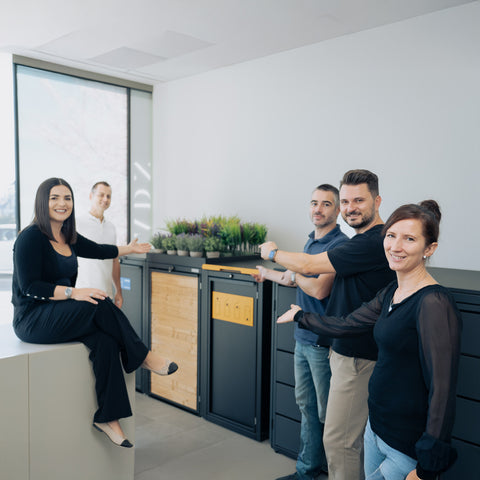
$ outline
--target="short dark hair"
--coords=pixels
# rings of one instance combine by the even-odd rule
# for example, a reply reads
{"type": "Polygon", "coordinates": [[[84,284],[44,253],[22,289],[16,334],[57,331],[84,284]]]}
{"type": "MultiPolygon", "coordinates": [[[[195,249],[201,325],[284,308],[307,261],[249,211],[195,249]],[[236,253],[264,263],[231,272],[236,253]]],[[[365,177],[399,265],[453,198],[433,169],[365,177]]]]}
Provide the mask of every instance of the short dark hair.
{"type": "Polygon", "coordinates": [[[367,184],[369,190],[373,198],[376,198],[379,194],[378,179],[377,175],[372,172],[368,170],[362,169],[356,169],[354,170],[350,170],[345,173],[340,183],[340,188],[344,185],[352,185],[367,184]]]}
{"type": "Polygon", "coordinates": [[[96,189],[99,185],[103,185],[107,187],[111,188],[110,184],[108,182],[104,181],[99,181],[94,184],[91,189],[91,193],[94,193],[96,189]]]}
{"type": "Polygon", "coordinates": [[[339,190],[335,187],[333,185],[327,184],[321,184],[314,189],[316,190],[327,191],[333,193],[334,197],[335,208],[339,206],[339,190]]]}
{"type": "Polygon", "coordinates": [[[390,215],[383,228],[384,236],[391,226],[399,221],[407,219],[417,219],[421,221],[422,225],[422,233],[425,238],[427,246],[438,241],[439,231],[439,226],[441,218],[441,212],[438,203],[434,200],[425,200],[417,204],[409,204],[403,205],[398,208],[390,215]]]}
{"type": "Polygon", "coordinates": [[[71,193],[73,206],[71,215],[63,223],[61,230],[65,238],[66,244],[72,244],[76,243],[76,232],[73,191],[68,182],[60,178],[52,177],[42,182],[38,188],[36,193],[34,209],[34,218],[32,223],[37,225],[42,233],[46,235],[50,240],[55,241],[51,227],[49,208],[49,197],[52,188],[59,185],[63,185],[69,189],[71,193]]]}

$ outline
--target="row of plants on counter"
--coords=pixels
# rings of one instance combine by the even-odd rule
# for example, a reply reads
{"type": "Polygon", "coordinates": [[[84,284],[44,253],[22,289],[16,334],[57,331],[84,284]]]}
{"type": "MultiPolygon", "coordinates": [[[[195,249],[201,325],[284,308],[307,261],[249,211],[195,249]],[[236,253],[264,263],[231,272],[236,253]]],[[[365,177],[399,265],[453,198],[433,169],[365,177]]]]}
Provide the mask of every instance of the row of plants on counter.
{"type": "Polygon", "coordinates": [[[185,219],[167,220],[166,225],[167,233],[157,232],[150,241],[157,251],[172,254],[198,256],[202,256],[205,251],[208,258],[221,255],[250,255],[258,253],[260,244],[264,243],[267,235],[267,229],[265,225],[257,223],[242,223],[239,217],[212,216],[214,217],[204,217],[198,221],[189,221],[185,219]]]}

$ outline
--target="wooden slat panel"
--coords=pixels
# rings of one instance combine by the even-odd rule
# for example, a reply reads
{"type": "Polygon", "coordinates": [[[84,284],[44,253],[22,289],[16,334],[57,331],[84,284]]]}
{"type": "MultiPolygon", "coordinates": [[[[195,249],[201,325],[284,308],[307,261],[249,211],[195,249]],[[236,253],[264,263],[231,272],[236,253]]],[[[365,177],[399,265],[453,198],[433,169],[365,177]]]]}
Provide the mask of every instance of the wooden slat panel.
{"type": "Polygon", "coordinates": [[[180,275],[169,273],[151,272],[151,334],[152,350],[165,356],[179,365],[179,370],[171,376],[164,377],[153,374],[151,376],[151,392],[162,397],[195,410],[197,410],[197,381],[198,373],[197,356],[198,334],[198,278],[193,276],[180,275]]]}

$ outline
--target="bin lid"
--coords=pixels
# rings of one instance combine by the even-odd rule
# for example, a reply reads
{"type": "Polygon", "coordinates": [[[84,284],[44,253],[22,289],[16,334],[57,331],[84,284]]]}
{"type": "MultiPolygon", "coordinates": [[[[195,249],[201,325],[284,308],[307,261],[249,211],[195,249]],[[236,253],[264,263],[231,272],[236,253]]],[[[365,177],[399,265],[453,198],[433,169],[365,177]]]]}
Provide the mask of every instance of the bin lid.
{"type": "Polygon", "coordinates": [[[203,270],[208,270],[222,272],[229,272],[245,274],[250,275],[259,273],[257,269],[253,268],[242,267],[238,267],[229,265],[207,264],[203,264],[202,267],[203,270]]]}

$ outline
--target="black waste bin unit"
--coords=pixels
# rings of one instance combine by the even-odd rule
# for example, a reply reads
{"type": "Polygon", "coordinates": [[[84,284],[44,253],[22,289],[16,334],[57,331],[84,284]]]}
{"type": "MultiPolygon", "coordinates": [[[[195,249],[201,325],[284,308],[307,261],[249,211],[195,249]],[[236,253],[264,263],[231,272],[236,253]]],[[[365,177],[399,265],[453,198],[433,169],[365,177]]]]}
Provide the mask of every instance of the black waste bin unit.
{"type": "MultiPolygon", "coordinates": [[[[146,293],[146,287],[147,283],[146,276],[146,255],[129,255],[120,258],[121,268],[121,284],[123,300],[122,310],[130,321],[137,334],[147,346],[150,344],[149,337],[147,317],[146,313],[148,312],[146,293]]],[[[143,393],[147,393],[148,389],[148,376],[145,370],[140,368],[136,372],[136,389],[143,393]]]]}
{"type": "Polygon", "coordinates": [[[268,437],[270,374],[271,300],[271,282],[257,284],[250,273],[257,271],[250,266],[212,265],[206,264],[202,266],[202,302],[201,347],[202,352],[201,379],[202,416],[208,420],[256,440],[261,441],[268,437]]]}

